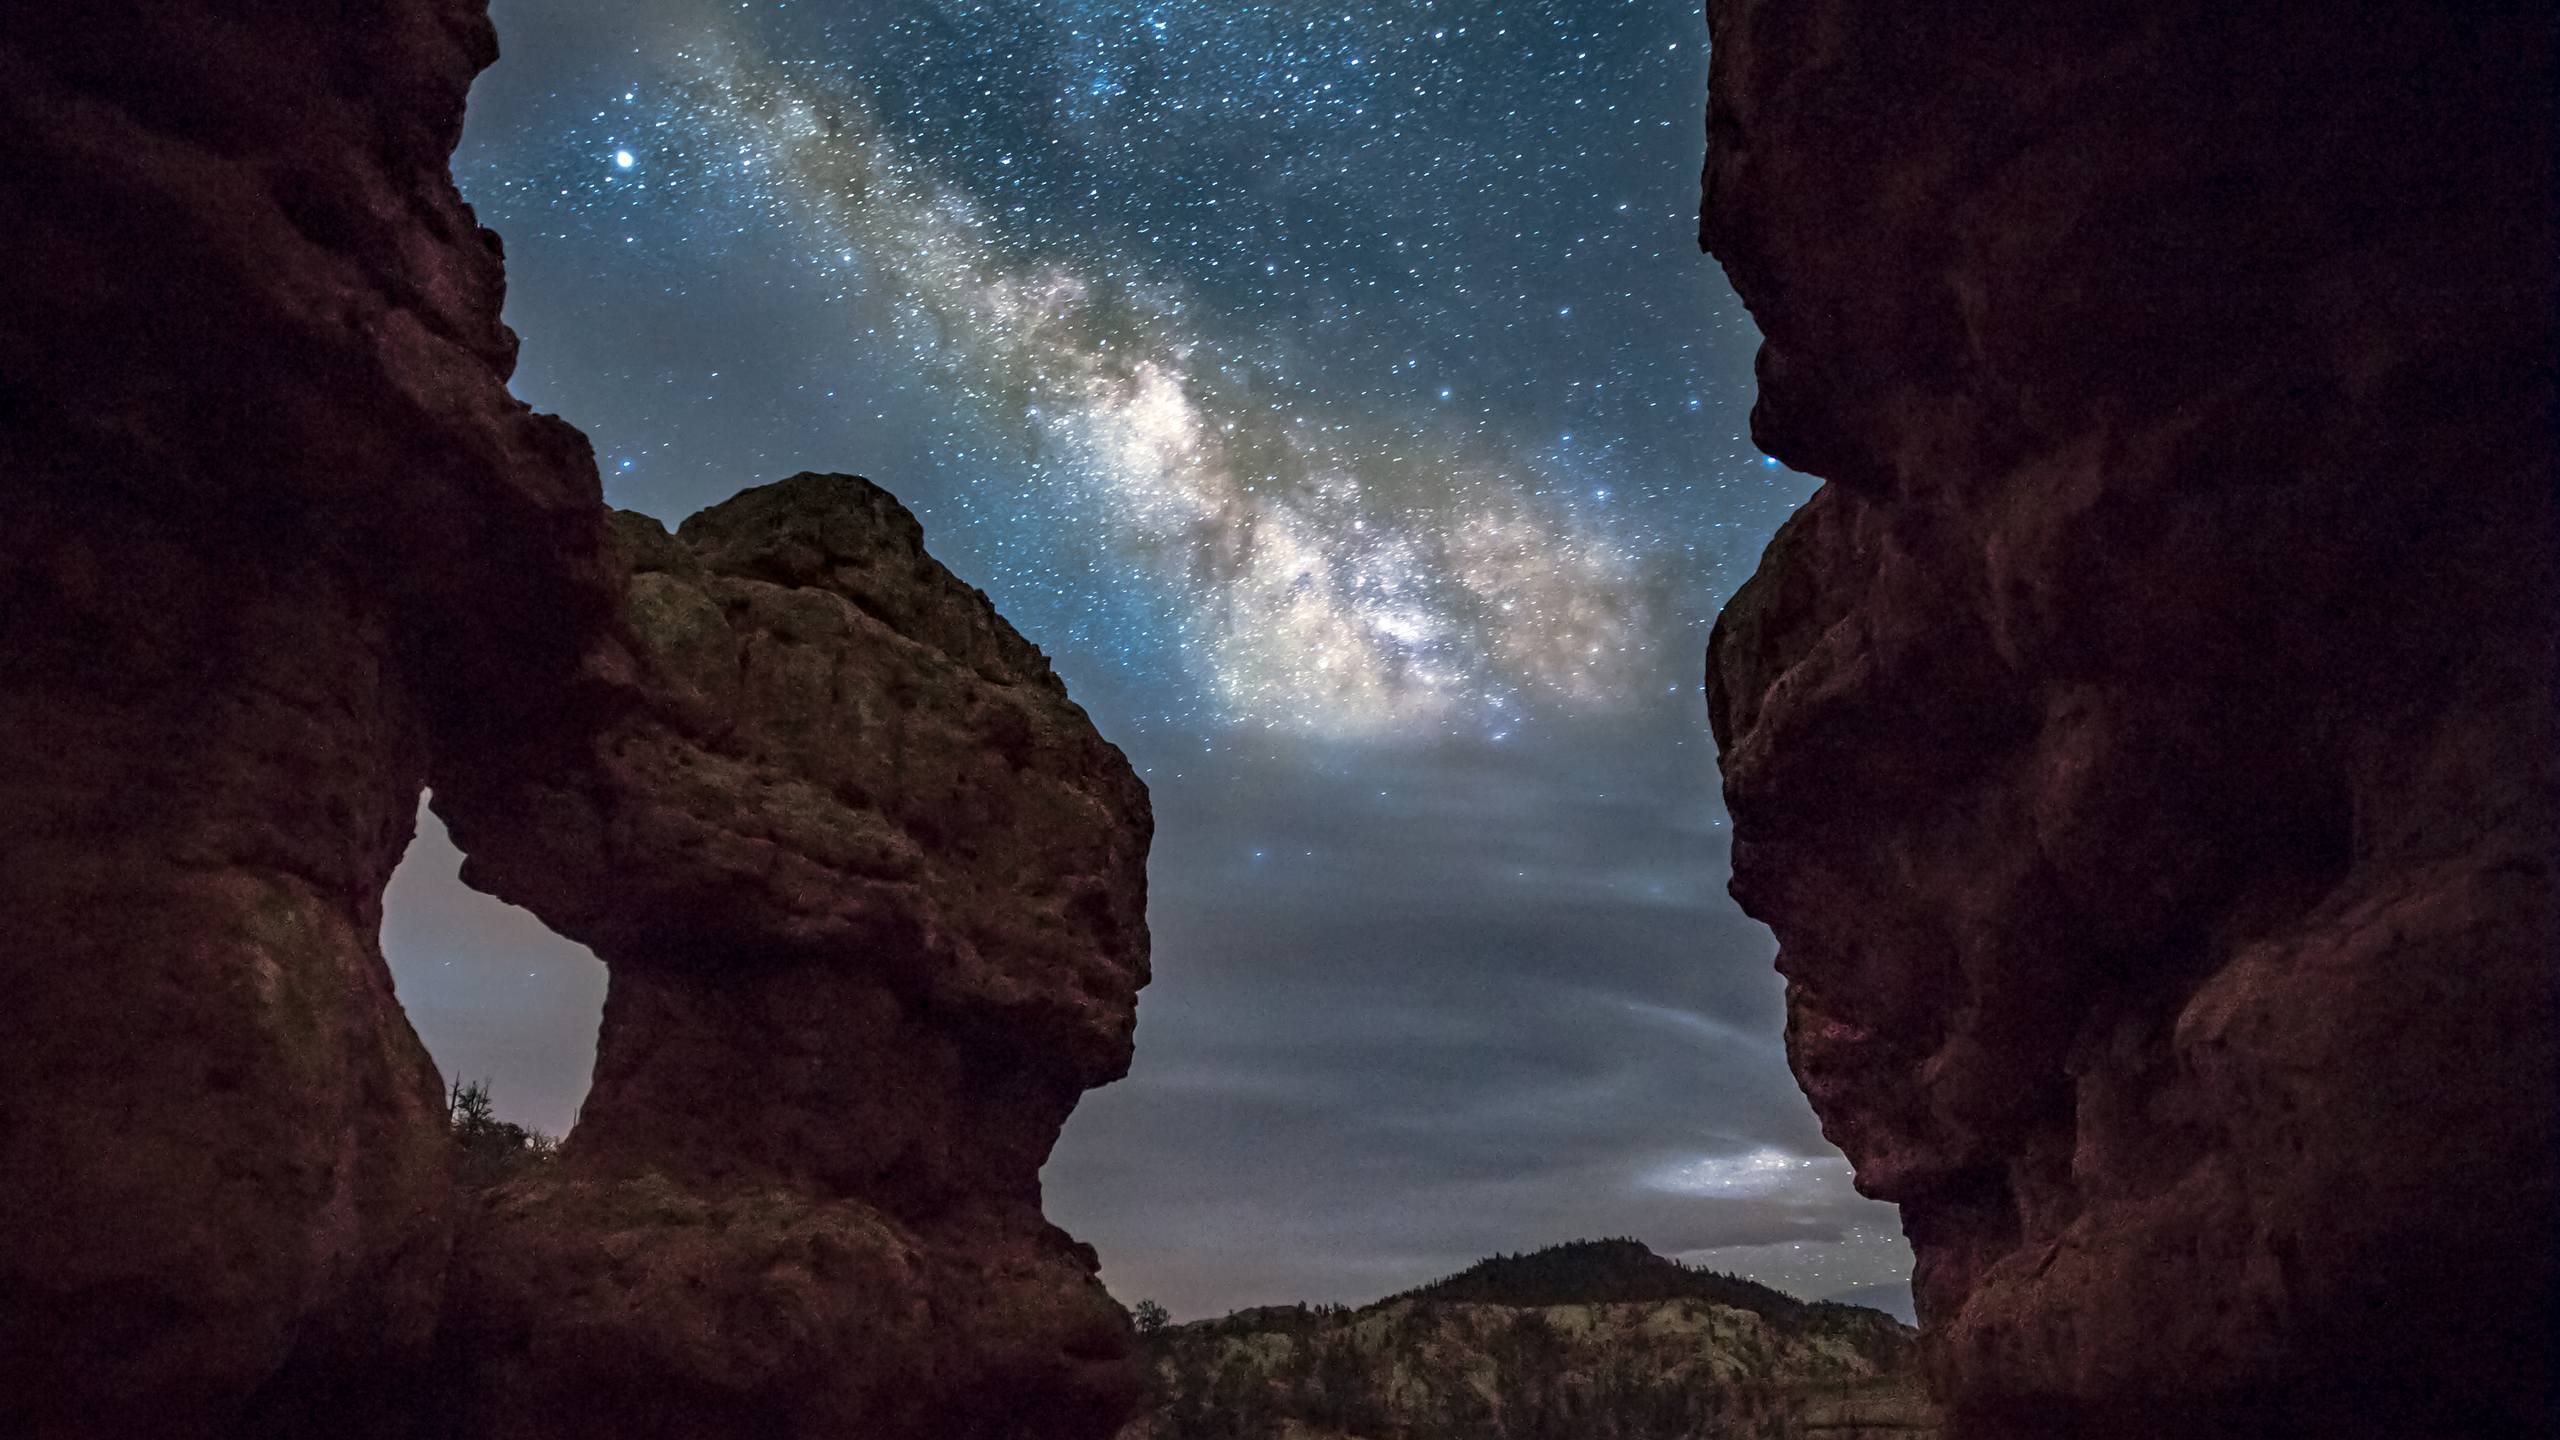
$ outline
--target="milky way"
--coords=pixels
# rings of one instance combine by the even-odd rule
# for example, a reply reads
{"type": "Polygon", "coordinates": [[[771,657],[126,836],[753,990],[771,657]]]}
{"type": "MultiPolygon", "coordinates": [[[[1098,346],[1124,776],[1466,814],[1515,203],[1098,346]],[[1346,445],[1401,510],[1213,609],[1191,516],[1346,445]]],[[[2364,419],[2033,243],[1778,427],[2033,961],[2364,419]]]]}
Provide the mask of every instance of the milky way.
{"type": "Polygon", "coordinates": [[[1646,632],[1641,559],[1567,498],[1572,478],[1544,475],[1529,458],[1488,449],[1455,424],[1350,413],[1293,390],[1267,345],[1239,339],[1181,282],[1013,252],[985,209],[884,132],[860,93],[725,54],[681,57],[683,109],[673,131],[752,180],[759,213],[781,219],[824,271],[842,265],[894,314],[893,340],[964,387],[986,423],[1019,446],[1069,518],[1100,530],[1175,592],[1176,623],[1219,703],[1244,720],[1338,732],[1467,719],[1499,733],[1522,690],[1586,702],[1622,695],[1629,683],[1628,651],[1646,632]]]}
{"type": "MultiPolygon", "coordinates": [[[[1150,879],[1156,961],[1131,1078],[1086,1098],[1044,1175],[1050,1214],[1100,1250],[1108,1284],[1190,1314],[1263,1301],[1367,1299],[1502,1249],[1615,1233],[1814,1294],[1897,1280],[1909,1260],[1887,1209],[1856,1198],[1785,1069],[1769,939],[1722,896],[1726,845],[1697,677],[1708,622],[1806,485],[1747,444],[1752,329],[1694,240],[1705,37],[1687,0],[1465,5],[951,0],[928,4],[499,1],[504,60],[478,86],[456,177],[507,245],[523,395],[590,433],[613,501],[672,518],[802,467],[868,473],[917,511],[932,549],[1036,641],[1151,784],[1160,828],[1150,879]]],[[[433,833],[395,885],[385,937],[406,1004],[447,1069],[497,1077],[501,1106],[557,1129],[579,1096],[599,981],[592,961],[460,891],[433,833]]]]}

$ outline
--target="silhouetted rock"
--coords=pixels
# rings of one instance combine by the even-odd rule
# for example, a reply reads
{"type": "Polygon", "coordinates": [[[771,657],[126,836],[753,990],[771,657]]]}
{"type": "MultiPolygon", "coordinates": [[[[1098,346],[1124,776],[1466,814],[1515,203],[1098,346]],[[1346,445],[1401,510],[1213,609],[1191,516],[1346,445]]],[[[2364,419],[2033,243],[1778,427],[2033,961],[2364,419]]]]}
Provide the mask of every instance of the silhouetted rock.
{"type": "Polygon", "coordinates": [[[627,518],[617,547],[584,438],[511,398],[499,252],[447,178],[467,87],[496,45],[472,0],[383,0],[363,6],[18,5],[0,15],[0,455],[12,501],[0,542],[0,1433],[68,1436],[579,1434],[619,1417],[622,1433],[1107,1434],[1135,1384],[1125,1323],[1092,1281],[1093,1257],[1040,1219],[1036,1170],[1078,1092],[1125,1067],[1135,987],[1144,979],[1145,793],[1027,644],[923,554],[913,520],[862,482],[803,478],[708,511],[679,542],[627,518]],[[596,946],[615,969],[595,1097],[564,1158],[482,1197],[456,1253],[451,1148],[436,1073],[400,1011],[376,943],[382,894],[428,784],[488,883],[596,946]]]}
{"type": "Polygon", "coordinates": [[[499,253],[447,179],[467,86],[495,49],[476,5],[388,0],[358,9],[188,4],[11,5],[0,24],[0,227],[0,460],[10,503],[0,537],[0,1188],[0,1431],[190,1436],[239,1424],[270,1433],[399,1388],[430,1340],[448,1237],[445,1127],[437,1074],[401,1014],[375,943],[383,885],[406,845],[442,709],[466,706],[493,729],[558,688],[613,604],[594,472],[582,437],[510,398],[499,253]]]}
{"type": "Polygon", "coordinates": [[[2463,7],[2375,16],[2275,3],[2006,7],[1715,0],[1703,233],[1765,333],[1753,434],[1765,451],[1826,479],[1718,621],[1707,677],[1735,834],[1734,895],[1779,933],[1793,1067],[1866,1192],[1903,1206],[1932,1369],[1970,1435],[2510,1435],[2546,1423],[2553,1265],[2552,136],[2548,7],[2463,7]]]}
{"type": "Polygon", "coordinates": [[[646,516],[619,515],[631,613],[651,682],[640,705],[572,751],[544,735],[439,789],[434,801],[468,855],[464,876],[591,945],[612,969],[593,1087],[558,1167],[489,1196],[457,1258],[456,1342],[476,1369],[473,1432],[497,1436],[689,1434],[772,1422],[815,1433],[1081,1435],[1108,1428],[1135,1398],[1138,1375],[1125,1320],[1094,1279],[1094,1256],[1041,1219],[1037,1172],[1081,1091],[1125,1073],[1146,954],[1144,864],[1151,825],[1144,786],[1067,696],[1043,656],[923,550],[919,526],[888,494],[853,476],[800,475],[701,512],[672,537],[646,516]]]}

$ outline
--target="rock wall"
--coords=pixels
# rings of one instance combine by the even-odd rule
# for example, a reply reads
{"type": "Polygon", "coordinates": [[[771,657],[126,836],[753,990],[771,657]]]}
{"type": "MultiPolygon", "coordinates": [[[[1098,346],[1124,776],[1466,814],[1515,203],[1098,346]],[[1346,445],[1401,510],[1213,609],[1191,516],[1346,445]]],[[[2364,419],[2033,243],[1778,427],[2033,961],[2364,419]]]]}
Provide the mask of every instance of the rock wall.
{"type": "Polygon", "coordinates": [[[113,1],[0,12],[0,465],[11,501],[0,543],[0,1237],[0,1433],[79,1436],[575,1433],[576,1418],[661,1392],[686,1403],[625,1433],[685,1433],[684,1416],[749,1416],[753,1433],[966,1433],[1009,1406],[1035,1414],[1025,1433],[1107,1434],[1130,1366],[1125,1324],[1091,1281],[1092,1258],[1039,1219],[1036,1167],[1077,1093],[1125,1065],[1134,989],[1144,976],[1145,795],[1028,646],[922,554],[913,521],[859,482],[795,482],[702,518],[694,547],[608,517],[584,438],[512,399],[500,256],[447,177],[468,86],[496,46],[475,0],[375,0],[339,7],[113,1]],[[437,1075],[400,1011],[377,945],[381,895],[429,783],[487,882],[595,945],[616,968],[596,1099],[555,1184],[458,1215],[437,1075]],[[738,671],[724,682],[692,666],[733,608],[738,671]],[[592,1280],[645,1310],[576,1307],[561,1287],[592,1280]]]}
{"type": "Polygon", "coordinates": [[[129,4],[11,6],[0,22],[0,229],[0,458],[10,502],[0,546],[0,952],[0,1431],[176,1436],[265,1428],[397,1389],[428,1352],[450,1227],[440,1083],[398,1008],[376,944],[381,889],[407,843],[442,698],[513,711],[517,697],[551,694],[612,609],[596,481],[583,439],[507,396],[514,340],[498,322],[502,265],[446,177],[468,84],[495,46],[476,8],[417,0],[343,14],[314,7],[129,4]]]}
{"type": "Polygon", "coordinates": [[[1706,678],[1735,832],[1733,893],[1779,934],[1793,1068],[1866,1192],[1902,1206],[1933,1378],[1966,1435],[2537,1434],[2551,1400],[2554,1030],[2552,23],[2547,7],[2470,6],[2385,14],[2265,3],[2015,7],[1714,0],[1702,235],[1763,329],[1755,441],[1824,481],[1717,623],[1706,678]]]}

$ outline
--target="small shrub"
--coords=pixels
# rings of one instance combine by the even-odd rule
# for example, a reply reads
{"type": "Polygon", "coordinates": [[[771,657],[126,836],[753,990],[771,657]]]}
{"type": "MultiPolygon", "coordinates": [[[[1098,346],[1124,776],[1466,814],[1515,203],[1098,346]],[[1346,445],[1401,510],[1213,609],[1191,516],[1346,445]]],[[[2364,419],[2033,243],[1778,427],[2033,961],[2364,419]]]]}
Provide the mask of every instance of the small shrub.
{"type": "Polygon", "coordinates": [[[557,1155],[558,1139],[539,1131],[496,1118],[488,1080],[470,1082],[453,1081],[448,1093],[448,1126],[457,1149],[454,1174],[458,1185],[471,1192],[490,1188],[550,1163],[557,1155]]]}

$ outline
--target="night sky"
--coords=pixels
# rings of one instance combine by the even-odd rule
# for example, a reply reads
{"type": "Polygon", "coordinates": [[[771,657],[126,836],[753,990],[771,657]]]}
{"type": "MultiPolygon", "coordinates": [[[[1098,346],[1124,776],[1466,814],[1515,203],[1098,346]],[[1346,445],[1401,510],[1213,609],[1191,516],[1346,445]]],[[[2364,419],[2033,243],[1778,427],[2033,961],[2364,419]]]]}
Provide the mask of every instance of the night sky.
{"type": "MultiPolygon", "coordinates": [[[[1757,455],[1746,438],[1755,331],[1694,237],[1706,53],[1695,0],[1356,4],[943,0],[933,3],[498,0],[504,60],[476,86],[456,179],[508,248],[520,394],[593,438],[609,501],[675,521],[744,487],[810,468],[867,474],[919,514],[932,551],[1053,657],[1075,696],[1149,781],[1159,823],[1150,879],[1157,979],[1143,995],[1133,1075],[1085,1099],[1045,1171],[1049,1215],[1099,1250],[1112,1291],[1194,1316],[1267,1301],[1363,1301],[1499,1251],[1615,1233],[1812,1297],[1902,1280],[1910,1260],[1889,1207],[1858,1199],[1784,1066],[1772,940],[1724,896],[1726,836],[1698,679],[1711,617],[1810,482],[1757,455]]],[[[493,1080],[501,1114],[565,1130],[586,1083],[603,969],[525,915],[459,888],[452,848],[430,818],[393,887],[384,939],[408,1010],[446,1073],[493,1080]]]]}

